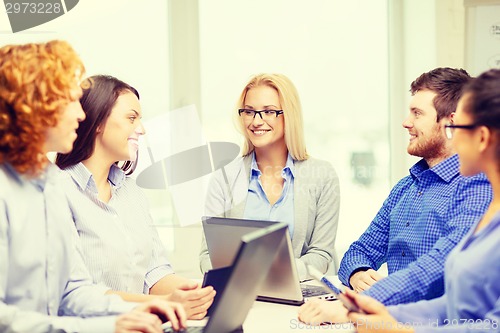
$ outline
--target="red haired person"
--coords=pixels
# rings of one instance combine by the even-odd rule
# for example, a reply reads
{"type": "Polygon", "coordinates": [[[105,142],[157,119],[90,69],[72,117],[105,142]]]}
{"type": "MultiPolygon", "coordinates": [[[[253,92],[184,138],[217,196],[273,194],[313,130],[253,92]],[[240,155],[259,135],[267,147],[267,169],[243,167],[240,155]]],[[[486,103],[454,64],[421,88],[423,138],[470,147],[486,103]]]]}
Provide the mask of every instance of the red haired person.
{"type": "Polygon", "coordinates": [[[61,41],[52,41],[47,43],[3,46],[0,50],[0,332],[162,332],[160,318],[168,319],[176,329],[185,325],[185,312],[180,304],[157,300],[139,305],[125,302],[118,296],[105,295],[107,288],[93,284],[77,248],[78,236],[72,223],[70,211],[65,194],[60,185],[67,179],[60,170],[47,159],[46,154],[50,152],[70,152],[77,136],[76,130],[85,116],[79,102],[82,92],[79,83],[85,67],[69,44],[61,41]]]}

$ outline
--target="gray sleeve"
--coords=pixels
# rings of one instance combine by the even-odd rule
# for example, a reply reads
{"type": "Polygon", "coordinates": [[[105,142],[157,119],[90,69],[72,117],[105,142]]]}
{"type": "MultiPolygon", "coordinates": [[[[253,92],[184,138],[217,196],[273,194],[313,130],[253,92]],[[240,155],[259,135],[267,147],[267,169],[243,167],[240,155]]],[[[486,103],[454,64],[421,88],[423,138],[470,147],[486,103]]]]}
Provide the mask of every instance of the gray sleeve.
{"type": "Polygon", "coordinates": [[[319,165],[313,172],[317,172],[318,169],[324,170],[319,172],[324,175],[317,180],[316,207],[314,226],[312,234],[306,250],[299,259],[296,260],[297,268],[300,280],[303,280],[308,277],[306,268],[306,264],[313,266],[321,272],[326,273],[335,256],[334,253],[335,241],[338,224],[340,201],[340,196],[339,179],[334,169],[330,164],[325,162],[319,165]]]}
{"type": "MultiPolygon", "coordinates": [[[[205,203],[205,216],[212,216],[225,217],[225,203],[227,195],[224,189],[227,186],[225,182],[221,171],[217,171],[213,176],[210,181],[209,186],[207,191],[207,195],[205,203]]],[[[212,268],[210,260],[207,246],[204,234],[202,231],[201,247],[199,256],[200,266],[201,272],[204,273],[212,268]]]]}

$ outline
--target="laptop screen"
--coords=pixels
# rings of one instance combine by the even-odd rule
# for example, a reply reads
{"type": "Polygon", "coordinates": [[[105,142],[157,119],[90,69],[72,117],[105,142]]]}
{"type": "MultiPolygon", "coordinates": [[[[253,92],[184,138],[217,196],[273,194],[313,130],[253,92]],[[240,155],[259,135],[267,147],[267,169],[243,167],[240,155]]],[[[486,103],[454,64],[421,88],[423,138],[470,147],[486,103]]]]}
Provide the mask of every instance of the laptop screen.
{"type": "Polygon", "coordinates": [[[225,287],[216,306],[213,310],[204,332],[209,333],[230,332],[240,327],[243,323],[257,295],[257,289],[264,279],[268,271],[271,266],[278,249],[285,239],[285,235],[288,234],[286,224],[279,223],[243,236],[232,266],[232,271],[225,287]]]}
{"type": "MultiPolygon", "coordinates": [[[[252,220],[212,217],[204,217],[202,222],[210,258],[213,268],[218,268],[230,265],[237,251],[241,237],[253,231],[268,227],[279,222],[252,220]]],[[[277,251],[277,255],[274,260],[270,270],[258,291],[259,300],[270,300],[274,299],[279,302],[290,304],[301,304],[303,301],[303,297],[296,268],[290,237],[287,230],[284,242],[277,251]]]]}

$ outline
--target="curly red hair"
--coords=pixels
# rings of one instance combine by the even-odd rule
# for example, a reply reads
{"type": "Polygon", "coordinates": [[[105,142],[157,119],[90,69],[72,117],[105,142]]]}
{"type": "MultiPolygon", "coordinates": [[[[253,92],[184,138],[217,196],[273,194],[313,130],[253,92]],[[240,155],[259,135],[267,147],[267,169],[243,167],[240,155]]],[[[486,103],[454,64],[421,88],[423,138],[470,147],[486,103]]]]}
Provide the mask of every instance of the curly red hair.
{"type": "Polygon", "coordinates": [[[9,163],[21,174],[37,175],[46,167],[48,160],[45,155],[44,147],[47,128],[55,126],[58,120],[59,112],[68,102],[72,100],[71,92],[78,84],[84,73],[84,67],[82,62],[71,46],[67,42],[55,40],[46,43],[18,45],[8,45],[0,48],[0,164],[9,163]]]}

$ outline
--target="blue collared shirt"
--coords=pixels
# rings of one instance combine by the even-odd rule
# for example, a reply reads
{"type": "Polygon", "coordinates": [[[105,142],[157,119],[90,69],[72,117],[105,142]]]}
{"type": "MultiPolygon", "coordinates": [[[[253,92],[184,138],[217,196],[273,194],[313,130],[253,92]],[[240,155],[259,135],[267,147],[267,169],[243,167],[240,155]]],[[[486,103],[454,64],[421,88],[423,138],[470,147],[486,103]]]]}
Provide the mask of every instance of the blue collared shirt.
{"type": "Polygon", "coordinates": [[[61,316],[78,316],[87,317],[121,313],[132,308],[135,304],[123,302],[117,295],[108,296],[104,295],[108,288],[93,285],[78,248],[78,236],[71,222],[71,215],[61,183],[68,180],[55,165],[49,165],[42,176],[33,180],[20,175],[10,165],[2,164],[0,168],[0,332],[115,332],[114,325],[116,318],[107,317],[97,318],[57,317],[61,316]]]}
{"type": "Polygon", "coordinates": [[[255,157],[255,153],[253,153],[247,199],[244,214],[244,219],[275,221],[284,222],[288,224],[291,237],[293,238],[294,224],[294,197],[293,192],[294,184],[294,167],[293,160],[289,153],[288,155],[285,167],[279,171],[284,180],[284,184],[281,195],[275,204],[271,205],[264,191],[260,180],[261,172],[258,167],[255,157]]]}
{"type": "Polygon", "coordinates": [[[472,227],[470,231],[449,255],[445,268],[446,294],[440,298],[433,300],[398,306],[388,307],[392,315],[400,322],[415,323],[415,332],[455,332],[459,333],[472,332],[500,332],[500,253],[499,249],[500,241],[500,216],[498,212],[491,222],[481,230],[474,234],[477,224],[472,227]]]}
{"type": "Polygon", "coordinates": [[[102,202],[98,197],[98,191],[92,175],[84,164],[80,163],[64,170],[74,180],[68,185],[76,190],[68,192],[68,197],[73,215],[74,222],[79,234],[85,262],[95,283],[100,283],[114,290],[127,292],[148,294],[150,289],[155,283],[168,274],[172,274],[173,270],[167,258],[166,251],[152,222],[147,199],[142,191],[136,184],[134,179],[125,176],[124,172],[116,166],[112,165],[109,172],[108,179],[111,185],[112,195],[108,203],[102,202]]]}
{"type": "Polygon", "coordinates": [[[492,198],[491,185],[483,173],[472,177],[464,177],[459,174],[459,156],[455,155],[430,168],[423,159],[410,168],[410,175],[402,179],[393,189],[367,230],[350,247],[342,259],[339,271],[339,279],[348,286],[350,276],[357,268],[368,267],[376,270],[386,261],[390,275],[378,282],[364,293],[388,305],[399,304],[438,297],[444,293],[444,263],[449,253],[469,230],[471,225],[484,213],[492,198]]]}

